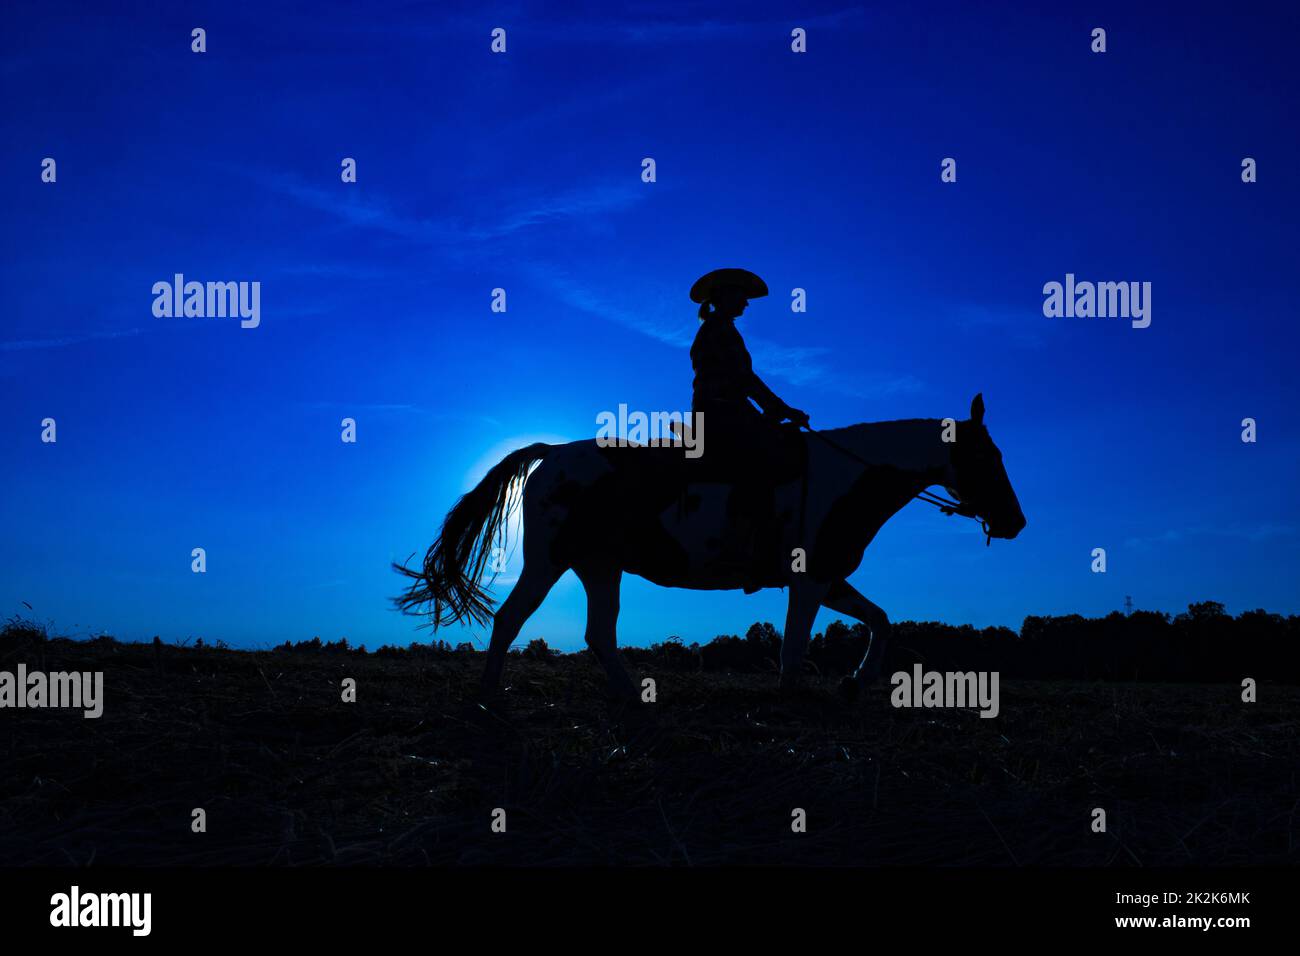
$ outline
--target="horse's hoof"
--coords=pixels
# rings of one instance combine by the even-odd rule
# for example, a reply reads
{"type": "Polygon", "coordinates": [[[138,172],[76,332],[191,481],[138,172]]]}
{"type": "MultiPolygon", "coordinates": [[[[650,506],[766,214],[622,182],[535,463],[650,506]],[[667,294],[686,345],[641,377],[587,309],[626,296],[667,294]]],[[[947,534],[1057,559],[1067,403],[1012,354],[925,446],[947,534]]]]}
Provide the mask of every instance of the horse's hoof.
{"type": "Polygon", "coordinates": [[[840,697],[847,702],[853,702],[859,697],[861,690],[861,686],[857,680],[852,677],[844,677],[839,684],[838,688],[840,697]]]}

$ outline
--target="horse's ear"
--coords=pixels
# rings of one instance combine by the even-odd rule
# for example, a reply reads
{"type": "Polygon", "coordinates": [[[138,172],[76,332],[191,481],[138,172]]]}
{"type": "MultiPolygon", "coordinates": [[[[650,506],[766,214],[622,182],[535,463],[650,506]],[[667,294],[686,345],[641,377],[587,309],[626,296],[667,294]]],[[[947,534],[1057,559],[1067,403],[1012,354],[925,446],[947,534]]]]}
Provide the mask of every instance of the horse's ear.
{"type": "Polygon", "coordinates": [[[978,425],[983,423],[985,408],[982,393],[978,393],[972,401],[971,405],[970,418],[972,422],[978,425]]]}

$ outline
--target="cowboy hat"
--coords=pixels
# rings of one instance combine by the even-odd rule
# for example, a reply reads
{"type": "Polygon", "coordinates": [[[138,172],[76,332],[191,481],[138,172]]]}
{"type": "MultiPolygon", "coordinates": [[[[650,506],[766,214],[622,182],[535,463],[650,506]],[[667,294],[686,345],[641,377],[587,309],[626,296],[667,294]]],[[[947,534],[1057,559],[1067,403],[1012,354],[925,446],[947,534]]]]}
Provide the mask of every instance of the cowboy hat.
{"type": "Polygon", "coordinates": [[[712,300],[719,291],[730,288],[738,289],[748,300],[768,295],[768,287],[762,279],[748,270],[739,268],[723,268],[711,271],[697,280],[690,289],[690,298],[693,302],[700,303],[712,300]]]}

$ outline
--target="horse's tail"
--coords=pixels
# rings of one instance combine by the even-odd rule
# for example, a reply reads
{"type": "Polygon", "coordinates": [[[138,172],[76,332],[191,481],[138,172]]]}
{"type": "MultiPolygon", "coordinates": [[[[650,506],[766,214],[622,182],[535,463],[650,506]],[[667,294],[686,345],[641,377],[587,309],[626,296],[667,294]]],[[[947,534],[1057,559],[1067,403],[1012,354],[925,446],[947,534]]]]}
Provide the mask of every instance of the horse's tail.
{"type": "Polygon", "coordinates": [[[394,570],[410,579],[410,586],[394,602],[402,612],[414,614],[428,613],[434,628],[466,619],[483,625],[492,616],[494,602],[478,582],[493,551],[490,543],[495,539],[504,539],[505,523],[516,502],[522,498],[523,485],[532,466],[546,457],[554,445],[535,443],[510,453],[491,469],[475,488],[461,497],[445,518],[440,534],[427,551],[421,568],[417,570],[394,563],[394,570]]]}

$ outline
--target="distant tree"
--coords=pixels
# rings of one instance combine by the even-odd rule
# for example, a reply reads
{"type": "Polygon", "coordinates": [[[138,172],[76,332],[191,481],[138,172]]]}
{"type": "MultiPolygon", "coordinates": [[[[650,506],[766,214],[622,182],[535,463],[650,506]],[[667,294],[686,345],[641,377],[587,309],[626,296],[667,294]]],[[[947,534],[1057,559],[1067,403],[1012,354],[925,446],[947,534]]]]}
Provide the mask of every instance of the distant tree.
{"type": "Polygon", "coordinates": [[[652,658],[657,663],[674,671],[686,671],[697,670],[704,666],[698,643],[687,647],[680,636],[673,635],[661,644],[652,645],[650,649],[652,658]]]}
{"type": "Polygon", "coordinates": [[[551,659],[556,654],[547,644],[543,638],[537,638],[528,642],[520,655],[528,659],[546,661],[551,659]]]}
{"type": "Polygon", "coordinates": [[[1225,607],[1224,603],[1213,601],[1204,601],[1190,604],[1188,608],[1187,617],[1195,621],[1203,621],[1226,618],[1225,607]]]}

